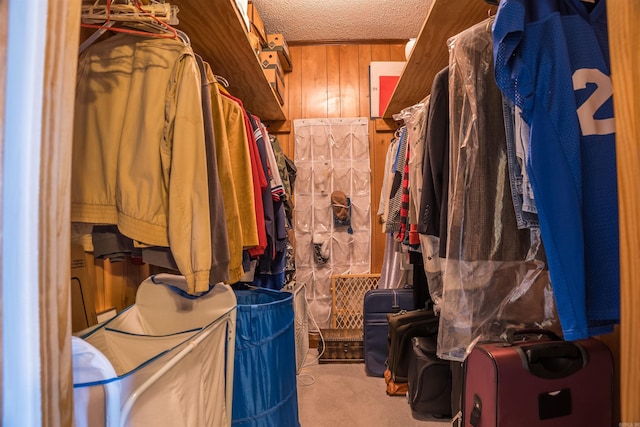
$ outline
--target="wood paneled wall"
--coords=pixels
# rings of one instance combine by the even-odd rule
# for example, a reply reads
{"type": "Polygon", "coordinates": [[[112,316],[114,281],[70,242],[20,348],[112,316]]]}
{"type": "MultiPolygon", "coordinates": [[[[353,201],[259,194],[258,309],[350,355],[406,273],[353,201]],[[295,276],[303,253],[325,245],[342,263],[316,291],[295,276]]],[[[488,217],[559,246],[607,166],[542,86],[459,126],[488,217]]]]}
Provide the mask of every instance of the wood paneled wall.
{"type": "Polygon", "coordinates": [[[99,313],[114,308],[119,312],[134,303],[138,285],[151,274],[151,270],[150,266],[142,264],[135,264],[129,259],[124,261],[111,263],[108,259],[95,259],[88,253],[87,257],[94,261],[94,269],[89,273],[93,275],[90,280],[95,284],[95,292],[96,298],[95,302],[96,312],[99,313]]]}
{"type": "MultiPolygon", "coordinates": [[[[371,61],[405,61],[405,44],[384,44],[302,45],[289,47],[293,67],[291,72],[285,74],[285,112],[289,120],[313,118],[370,117],[369,86],[369,65],[371,61]]],[[[386,153],[393,134],[389,132],[376,132],[374,123],[371,119],[369,127],[371,174],[372,251],[371,272],[380,272],[384,253],[385,237],[376,214],[380,197],[386,153]]],[[[288,157],[294,159],[294,137],[293,130],[288,134],[278,134],[278,139],[288,157]]]]}

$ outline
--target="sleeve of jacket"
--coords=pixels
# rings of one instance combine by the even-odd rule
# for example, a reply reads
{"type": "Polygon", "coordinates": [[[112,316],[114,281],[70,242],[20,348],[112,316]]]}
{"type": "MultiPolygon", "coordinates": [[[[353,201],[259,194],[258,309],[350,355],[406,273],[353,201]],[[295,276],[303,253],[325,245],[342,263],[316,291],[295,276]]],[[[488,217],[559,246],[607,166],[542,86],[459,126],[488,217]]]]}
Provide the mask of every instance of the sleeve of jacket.
{"type": "Polygon", "coordinates": [[[190,294],[208,290],[212,256],[206,152],[201,97],[200,77],[196,61],[189,48],[178,60],[175,67],[166,103],[167,136],[166,141],[170,158],[168,178],[169,225],[168,230],[170,246],[180,272],[185,276],[190,294]]]}

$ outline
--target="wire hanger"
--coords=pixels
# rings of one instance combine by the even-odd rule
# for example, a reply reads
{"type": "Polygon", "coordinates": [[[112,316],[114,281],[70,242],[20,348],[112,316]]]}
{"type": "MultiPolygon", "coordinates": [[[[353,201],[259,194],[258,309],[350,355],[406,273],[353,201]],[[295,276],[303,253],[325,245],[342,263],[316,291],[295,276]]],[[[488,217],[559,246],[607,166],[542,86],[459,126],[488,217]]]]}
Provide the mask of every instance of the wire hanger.
{"type": "Polygon", "coordinates": [[[224,77],[219,75],[214,75],[215,79],[222,85],[226,88],[228,88],[230,84],[229,84],[228,80],[224,77]]]}
{"type": "Polygon", "coordinates": [[[147,0],[144,5],[138,0],[97,0],[90,4],[82,6],[82,27],[95,28],[96,32],[80,45],[80,54],[84,50],[108,30],[118,32],[162,38],[179,38],[186,45],[190,45],[190,41],[186,34],[172,26],[178,23],[177,15],[179,7],[155,0],[147,0]],[[118,22],[126,26],[115,26],[118,22]]]}

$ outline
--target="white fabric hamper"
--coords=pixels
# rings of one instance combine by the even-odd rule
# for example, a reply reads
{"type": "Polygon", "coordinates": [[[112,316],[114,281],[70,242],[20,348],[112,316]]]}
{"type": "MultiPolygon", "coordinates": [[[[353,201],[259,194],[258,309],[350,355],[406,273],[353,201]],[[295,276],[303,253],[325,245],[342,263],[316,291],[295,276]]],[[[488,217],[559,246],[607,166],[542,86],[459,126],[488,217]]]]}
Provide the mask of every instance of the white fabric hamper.
{"type": "Polygon", "coordinates": [[[187,295],[185,277],[167,274],[159,274],[148,278],[139,285],[134,304],[110,320],[80,333],[73,340],[74,402],[76,427],[115,426],[222,426],[231,424],[235,331],[237,303],[233,289],[223,284],[218,284],[207,293],[197,297],[187,295]]]}

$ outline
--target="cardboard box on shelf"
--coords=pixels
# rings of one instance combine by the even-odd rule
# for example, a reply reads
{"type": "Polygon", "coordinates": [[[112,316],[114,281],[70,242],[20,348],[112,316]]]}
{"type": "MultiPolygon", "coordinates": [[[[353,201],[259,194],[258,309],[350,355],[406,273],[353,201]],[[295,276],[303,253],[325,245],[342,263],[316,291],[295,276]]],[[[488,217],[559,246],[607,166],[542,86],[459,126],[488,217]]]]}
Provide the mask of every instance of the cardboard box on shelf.
{"type": "Polygon", "coordinates": [[[282,80],[284,75],[283,73],[283,69],[278,56],[276,52],[263,50],[259,55],[259,59],[262,66],[265,69],[274,68],[279,75],[282,80]]]}
{"type": "Polygon", "coordinates": [[[251,32],[255,33],[259,37],[261,46],[263,46],[267,44],[266,32],[264,24],[254,4],[250,1],[248,4],[248,9],[247,13],[249,17],[251,24],[251,32]]]}
{"type": "Polygon", "coordinates": [[[252,47],[257,56],[259,56],[262,51],[262,47],[260,42],[260,38],[253,32],[249,32],[248,35],[249,40],[252,47]]]}
{"type": "Polygon", "coordinates": [[[287,43],[284,38],[283,34],[267,34],[267,44],[264,50],[277,52],[282,68],[286,72],[292,71],[292,65],[290,57],[289,50],[287,43]]]}
{"type": "Polygon", "coordinates": [[[275,68],[264,68],[263,71],[267,79],[271,85],[275,93],[280,104],[283,105],[284,103],[284,96],[283,94],[285,86],[282,77],[275,68]]]}

